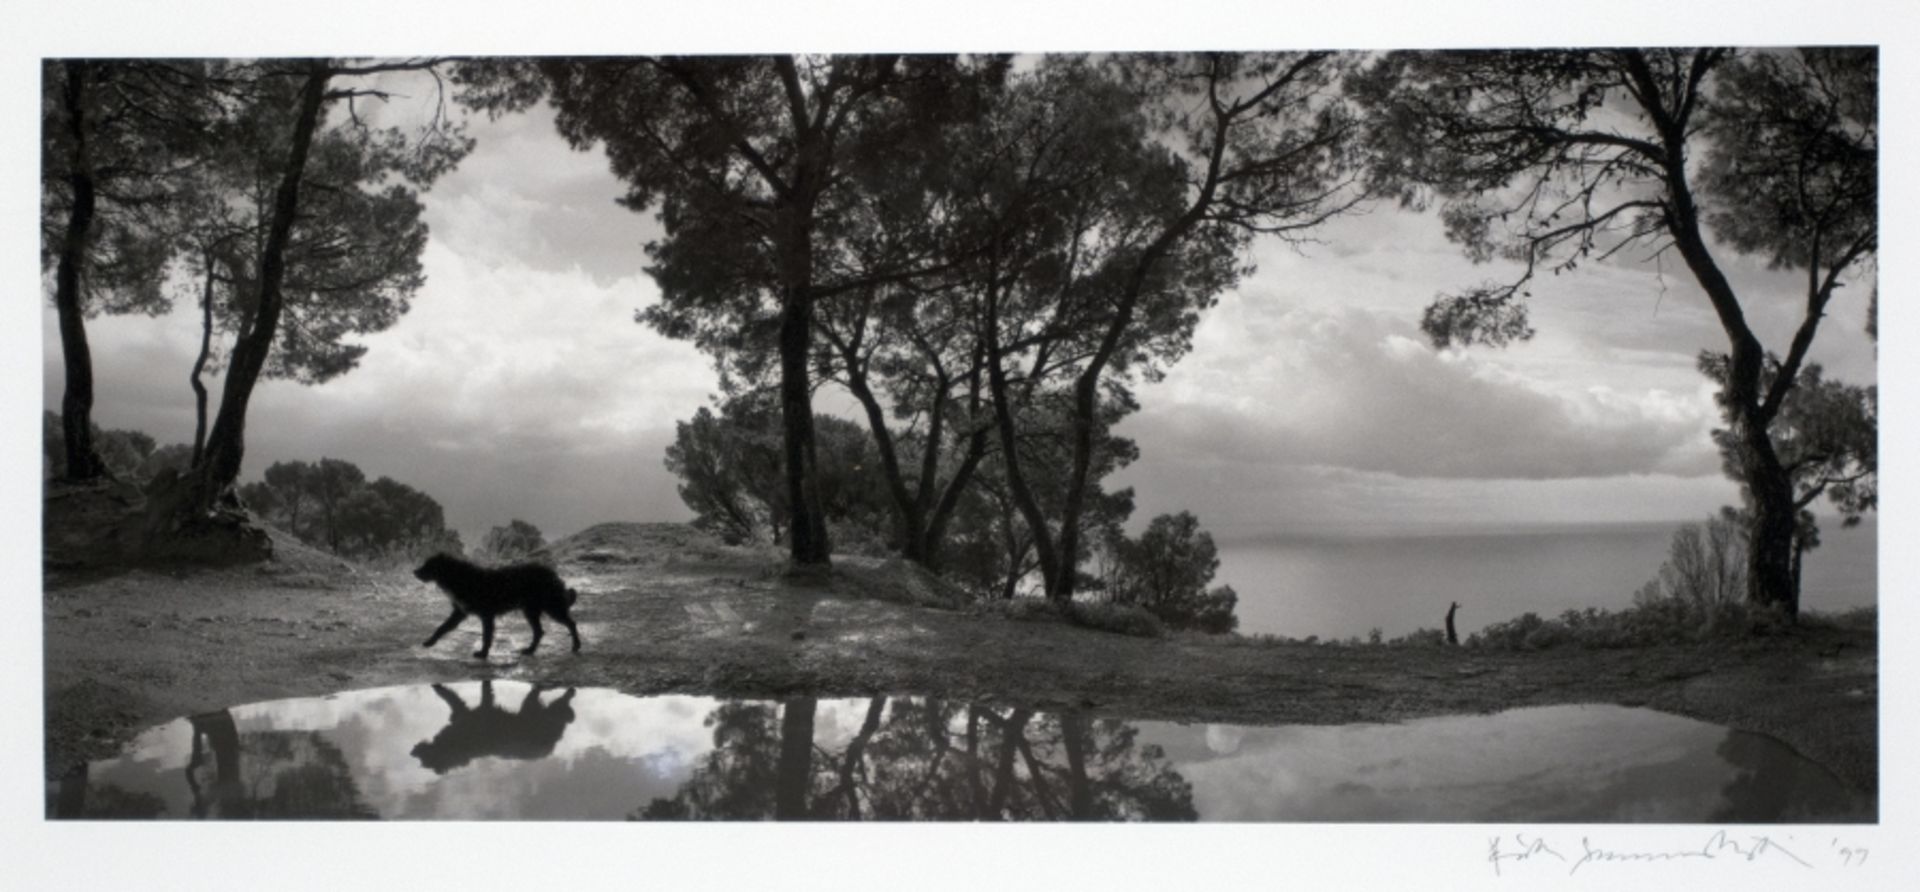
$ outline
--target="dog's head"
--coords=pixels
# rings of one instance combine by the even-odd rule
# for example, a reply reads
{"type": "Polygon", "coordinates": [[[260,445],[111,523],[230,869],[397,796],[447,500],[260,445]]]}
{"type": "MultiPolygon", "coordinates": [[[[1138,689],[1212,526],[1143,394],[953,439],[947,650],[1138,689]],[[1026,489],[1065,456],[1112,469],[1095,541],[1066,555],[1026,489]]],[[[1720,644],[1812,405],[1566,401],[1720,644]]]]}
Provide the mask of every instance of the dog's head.
{"type": "Polygon", "coordinates": [[[413,572],[416,578],[423,581],[433,582],[446,578],[448,570],[455,565],[455,560],[448,555],[437,553],[427,558],[420,567],[413,572]]]}

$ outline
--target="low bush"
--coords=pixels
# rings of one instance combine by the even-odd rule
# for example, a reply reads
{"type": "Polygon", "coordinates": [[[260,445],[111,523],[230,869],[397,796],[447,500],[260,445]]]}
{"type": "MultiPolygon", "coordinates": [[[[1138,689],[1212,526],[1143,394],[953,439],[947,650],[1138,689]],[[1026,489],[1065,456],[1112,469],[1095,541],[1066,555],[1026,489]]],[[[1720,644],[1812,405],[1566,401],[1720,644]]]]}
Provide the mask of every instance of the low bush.
{"type": "Polygon", "coordinates": [[[1694,601],[1668,598],[1646,599],[1625,610],[1611,611],[1597,609],[1569,610],[1554,620],[1529,612],[1510,620],[1490,625],[1466,638],[1465,646],[1498,650],[1531,651],[1566,645],[1604,649],[1736,639],[1780,633],[1792,626],[1781,611],[1737,601],[1694,601]]]}
{"type": "Polygon", "coordinates": [[[1446,646],[1446,639],[1444,633],[1438,629],[1422,628],[1408,634],[1391,639],[1386,642],[1387,646],[1402,647],[1441,647],[1446,646]]]}
{"type": "Polygon", "coordinates": [[[1162,637],[1166,631],[1166,624],[1158,617],[1144,608],[1106,602],[1075,602],[1069,607],[1068,616],[1074,625],[1138,637],[1162,637]]]}

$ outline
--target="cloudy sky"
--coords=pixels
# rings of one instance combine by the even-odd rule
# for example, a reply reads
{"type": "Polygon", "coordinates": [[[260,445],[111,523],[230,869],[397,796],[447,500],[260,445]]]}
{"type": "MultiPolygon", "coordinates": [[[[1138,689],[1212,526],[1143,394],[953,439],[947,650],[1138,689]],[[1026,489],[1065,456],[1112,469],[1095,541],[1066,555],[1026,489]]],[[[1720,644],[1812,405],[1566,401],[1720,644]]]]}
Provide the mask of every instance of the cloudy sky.
{"type": "MultiPolygon", "coordinates": [[[[1725,342],[1703,296],[1674,258],[1628,258],[1537,281],[1533,341],[1504,349],[1435,350],[1417,330],[1421,310],[1438,292],[1512,274],[1509,266],[1473,266],[1443,239],[1437,218],[1384,205],[1336,222],[1303,248],[1263,241],[1253,251],[1258,270],[1204,317],[1191,352],[1164,380],[1141,389],[1142,411],[1121,429],[1138,441],[1142,458],[1116,481],[1137,489],[1137,519],[1186,508],[1219,533],[1428,524],[1691,519],[1735,499],[1706,436],[1718,419],[1694,355],[1725,342]]],[[[432,237],[423,259],[428,281],[398,325],[363,340],[370,350],[359,369],[322,387],[263,381],[252,402],[243,480],[279,460],[341,458],[431,493],[470,543],[491,526],[521,517],[556,537],[604,520],[678,520],[690,517],[661,461],[677,420],[688,418],[718,389],[708,360],[631,320],[658,297],[640,246],[659,233],[656,221],[613,204],[621,188],[598,151],[571,152],[544,111],[470,124],[477,150],[424,196],[432,237]]],[[[163,443],[189,441],[195,419],[187,378],[199,332],[191,298],[166,317],[101,318],[90,323],[100,425],[147,431],[163,443]]],[[[1875,345],[1863,334],[1865,288],[1841,294],[1812,356],[1848,382],[1875,380],[1875,345]]],[[[1722,253],[1768,344],[1784,347],[1800,300],[1795,276],[1722,253]]],[[[57,411],[64,384],[55,313],[42,309],[43,406],[57,411]]],[[[423,87],[388,112],[401,120],[427,98],[423,87]]],[[[851,408],[844,395],[826,393],[822,408],[851,408]]]]}

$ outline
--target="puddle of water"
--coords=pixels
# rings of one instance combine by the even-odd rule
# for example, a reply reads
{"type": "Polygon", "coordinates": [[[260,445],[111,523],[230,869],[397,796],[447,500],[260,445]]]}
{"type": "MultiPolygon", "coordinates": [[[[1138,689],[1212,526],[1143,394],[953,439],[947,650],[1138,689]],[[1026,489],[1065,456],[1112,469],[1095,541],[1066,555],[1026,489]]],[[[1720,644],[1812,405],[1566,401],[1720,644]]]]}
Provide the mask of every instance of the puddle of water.
{"type": "Polygon", "coordinates": [[[1652,711],[1613,706],[1556,706],[1383,725],[1253,727],[1136,722],[910,697],[728,701],[686,696],[634,697],[603,689],[557,689],[499,681],[377,689],[243,706],[173,721],[140,734],[119,758],[94,763],[47,788],[48,815],[53,818],[662,820],[691,819],[1045,820],[1792,823],[1875,820],[1875,802],[1848,793],[1834,775],[1775,740],[1652,711]]]}

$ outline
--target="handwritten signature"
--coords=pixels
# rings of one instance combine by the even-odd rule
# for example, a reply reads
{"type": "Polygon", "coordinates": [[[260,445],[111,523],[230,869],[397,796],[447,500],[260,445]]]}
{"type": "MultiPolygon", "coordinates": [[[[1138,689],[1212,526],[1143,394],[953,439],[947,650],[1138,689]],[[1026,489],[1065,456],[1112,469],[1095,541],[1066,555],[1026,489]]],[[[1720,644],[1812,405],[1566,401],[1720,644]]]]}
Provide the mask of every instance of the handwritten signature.
{"type": "MultiPolygon", "coordinates": [[[[1711,834],[1703,844],[1693,848],[1640,850],[1613,849],[1596,845],[1587,837],[1580,837],[1580,849],[1563,852],[1553,846],[1546,837],[1517,832],[1508,837],[1491,837],[1487,851],[1487,859],[1497,876],[1502,874],[1502,866],[1551,859],[1567,865],[1570,875],[1591,864],[1639,862],[1688,861],[1790,861],[1804,868],[1813,868],[1814,864],[1787,848],[1771,836],[1757,835],[1736,837],[1722,829],[1711,834]]],[[[1852,867],[1864,862],[1868,852],[1864,848],[1842,847],[1836,839],[1833,847],[1840,853],[1843,865],[1852,867]]]]}

